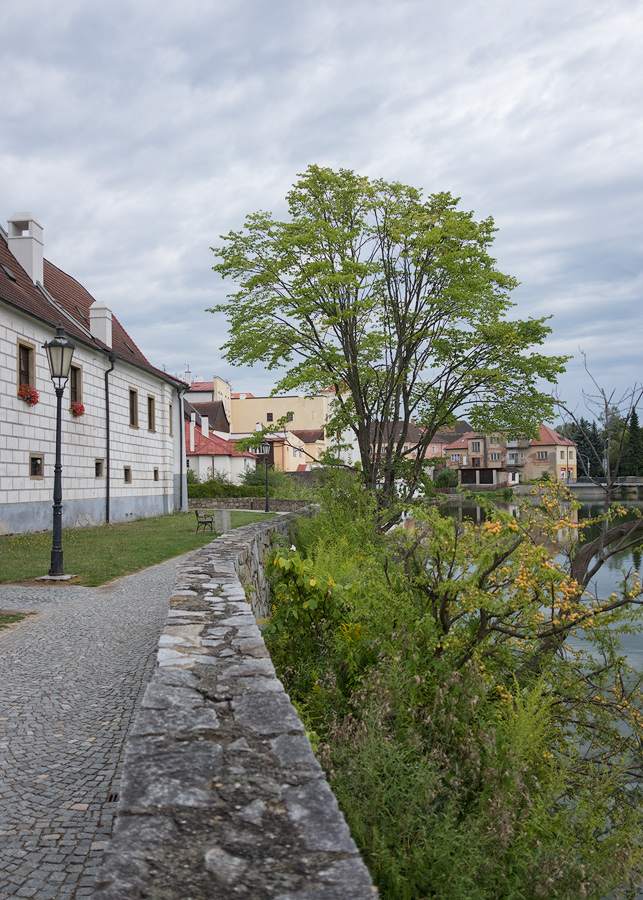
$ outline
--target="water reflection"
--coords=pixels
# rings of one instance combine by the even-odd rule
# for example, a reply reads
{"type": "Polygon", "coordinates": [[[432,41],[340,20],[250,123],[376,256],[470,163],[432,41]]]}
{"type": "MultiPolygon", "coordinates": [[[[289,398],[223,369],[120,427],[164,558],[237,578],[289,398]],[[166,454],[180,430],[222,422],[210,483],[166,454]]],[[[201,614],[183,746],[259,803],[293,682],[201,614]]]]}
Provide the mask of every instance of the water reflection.
{"type": "MultiPolygon", "coordinates": [[[[615,554],[602,566],[590,587],[591,593],[598,598],[606,599],[612,592],[617,592],[625,574],[631,572],[641,572],[641,565],[643,557],[643,536],[634,546],[615,554]]],[[[441,514],[459,521],[468,520],[480,525],[493,515],[493,509],[489,513],[479,503],[467,502],[445,504],[440,510],[441,514]]],[[[643,634],[622,635],[623,649],[628,659],[629,664],[639,671],[643,671],[643,634]]],[[[570,515],[571,521],[580,522],[600,516],[604,510],[601,503],[585,503],[570,515]]],[[[576,530],[560,529],[557,535],[559,547],[567,548],[577,534],[576,530]]],[[[495,502],[493,508],[511,513],[514,517],[519,518],[521,510],[517,502],[495,502]]],[[[600,523],[587,526],[581,541],[591,541],[600,534],[600,523]]],[[[643,510],[643,501],[623,501],[619,505],[632,511],[631,518],[635,516],[634,510],[643,510]]],[[[564,561],[562,555],[558,561],[564,561]]]]}

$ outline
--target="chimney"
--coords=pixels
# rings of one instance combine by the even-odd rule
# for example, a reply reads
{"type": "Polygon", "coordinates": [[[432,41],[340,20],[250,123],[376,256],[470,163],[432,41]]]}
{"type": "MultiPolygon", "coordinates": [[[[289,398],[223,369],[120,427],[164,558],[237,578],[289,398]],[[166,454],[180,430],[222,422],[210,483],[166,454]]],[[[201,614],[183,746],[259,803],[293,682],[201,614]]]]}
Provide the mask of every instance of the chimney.
{"type": "Polygon", "coordinates": [[[209,437],[209,420],[207,416],[201,416],[201,425],[202,435],[207,438],[209,437]]]}
{"type": "Polygon", "coordinates": [[[8,222],[8,246],[10,251],[35,284],[44,282],[43,265],[43,229],[30,212],[13,213],[8,222]]]}
{"type": "Polygon", "coordinates": [[[108,347],[112,348],[112,313],[109,307],[103,302],[96,301],[89,307],[90,329],[90,334],[108,347]]]}

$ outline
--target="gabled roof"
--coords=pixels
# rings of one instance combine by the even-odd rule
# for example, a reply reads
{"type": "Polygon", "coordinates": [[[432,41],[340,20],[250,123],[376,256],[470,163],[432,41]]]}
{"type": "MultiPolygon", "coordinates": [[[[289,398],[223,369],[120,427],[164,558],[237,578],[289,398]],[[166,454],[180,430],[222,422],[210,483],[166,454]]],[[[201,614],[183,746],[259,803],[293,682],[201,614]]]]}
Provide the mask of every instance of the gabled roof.
{"type": "MultiPolygon", "coordinates": [[[[229,421],[225,411],[224,405],[222,401],[206,401],[208,402],[193,401],[191,405],[198,412],[200,416],[207,416],[211,427],[222,415],[228,427],[229,432],[229,421]]],[[[226,429],[220,427],[219,431],[225,431],[226,429]]]]}
{"type": "Polygon", "coordinates": [[[460,451],[467,451],[468,447],[468,440],[480,435],[479,433],[474,431],[470,431],[459,436],[444,448],[447,451],[451,451],[455,452],[460,451]]]}
{"type": "Polygon", "coordinates": [[[200,427],[195,427],[194,432],[194,451],[190,451],[190,422],[186,420],[184,424],[185,430],[185,435],[186,455],[191,456],[224,456],[239,457],[255,459],[254,455],[248,452],[234,450],[234,442],[229,442],[215,435],[211,434],[206,437],[202,432],[200,427]]]}
{"type": "Polygon", "coordinates": [[[530,442],[530,446],[549,446],[554,445],[569,446],[576,447],[575,442],[570,439],[566,438],[548,426],[541,424],[539,428],[539,437],[530,442]]]}
{"type": "MultiPolygon", "coordinates": [[[[405,440],[414,445],[418,443],[425,433],[424,427],[408,424],[405,440]]],[[[394,427],[392,422],[386,422],[381,425],[382,439],[382,443],[387,443],[394,427]]],[[[371,425],[370,434],[371,443],[375,442],[379,423],[375,423],[371,425]]],[[[395,428],[395,440],[399,440],[404,427],[403,422],[398,422],[395,428]]]]}
{"type": "Polygon", "coordinates": [[[44,264],[43,287],[36,286],[9,249],[5,232],[0,227],[0,300],[55,328],[59,321],[72,341],[78,341],[106,353],[112,350],[121,358],[177,386],[181,386],[185,383],[152,366],[113,314],[112,316],[112,348],[108,347],[89,333],[89,308],[96,301],[89,292],[73,278],[45,259],[44,264]]]}

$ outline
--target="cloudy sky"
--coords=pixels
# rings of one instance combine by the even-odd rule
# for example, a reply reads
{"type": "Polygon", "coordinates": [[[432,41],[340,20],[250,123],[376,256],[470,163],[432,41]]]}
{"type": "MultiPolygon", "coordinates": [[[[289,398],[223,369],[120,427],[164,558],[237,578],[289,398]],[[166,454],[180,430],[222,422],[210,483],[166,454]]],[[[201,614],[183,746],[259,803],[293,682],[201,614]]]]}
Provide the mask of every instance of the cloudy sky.
{"type": "Polygon", "coordinates": [[[229,288],[210,270],[215,261],[209,248],[253,210],[264,209],[284,216],[286,191],[309,164],[348,168],[368,176],[401,181],[432,192],[448,190],[479,217],[493,216],[499,229],[494,250],[500,269],[518,278],[516,314],[522,317],[554,314],[550,352],[575,355],[560,385],[563,397],[576,405],[586,382],[579,347],[600,383],[619,392],[643,378],[642,361],[643,105],[643,2],[597,0],[501,0],[445,2],[434,0],[315,0],[134,0],[24,0],[0,5],[3,100],[0,110],[0,221],[27,209],[45,226],[45,256],[109,304],[152,363],[174,374],[227,377],[234,390],[268,394],[274,378],[258,369],[234,369],[220,359],[226,320],[206,312],[229,288]]]}

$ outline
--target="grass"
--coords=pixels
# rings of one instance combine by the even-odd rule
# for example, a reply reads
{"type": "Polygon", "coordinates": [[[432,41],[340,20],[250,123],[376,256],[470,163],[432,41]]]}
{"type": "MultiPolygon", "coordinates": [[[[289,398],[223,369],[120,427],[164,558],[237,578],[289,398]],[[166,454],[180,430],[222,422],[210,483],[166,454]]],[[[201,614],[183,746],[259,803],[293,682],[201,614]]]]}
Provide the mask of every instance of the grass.
{"type": "MultiPolygon", "coordinates": [[[[77,576],[72,582],[89,586],[97,586],[206,545],[216,536],[208,531],[195,534],[196,520],[193,512],[189,512],[135,520],[130,522],[79,529],[64,529],[63,536],[64,570],[77,576]]],[[[30,580],[46,574],[50,566],[52,536],[50,532],[0,536],[0,583],[30,580]]],[[[270,518],[270,514],[240,511],[231,511],[231,523],[233,528],[270,518]]]]}
{"type": "Polygon", "coordinates": [[[0,630],[11,624],[18,622],[25,618],[30,613],[20,612],[0,612],[0,630]]]}

